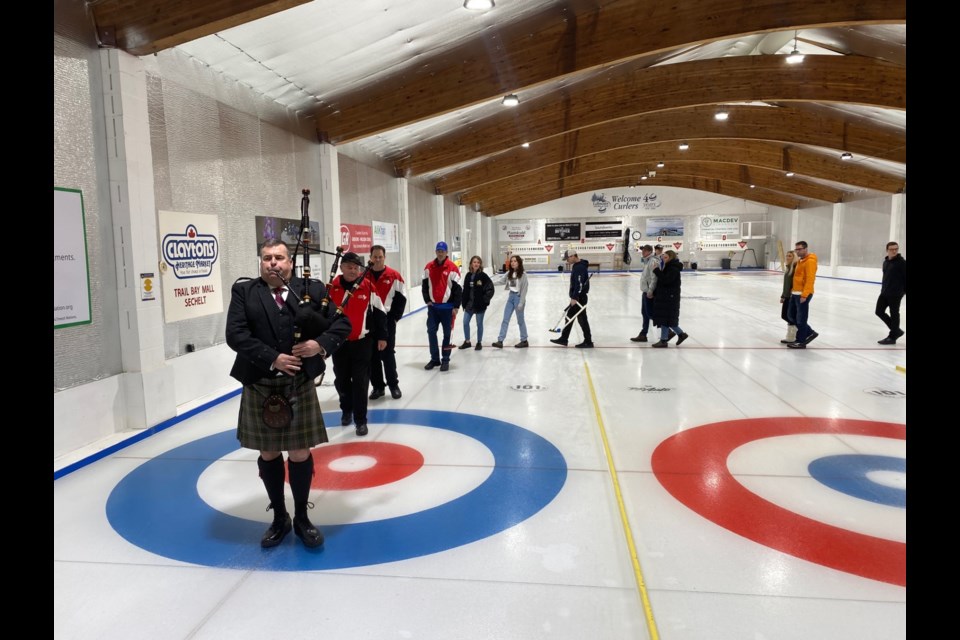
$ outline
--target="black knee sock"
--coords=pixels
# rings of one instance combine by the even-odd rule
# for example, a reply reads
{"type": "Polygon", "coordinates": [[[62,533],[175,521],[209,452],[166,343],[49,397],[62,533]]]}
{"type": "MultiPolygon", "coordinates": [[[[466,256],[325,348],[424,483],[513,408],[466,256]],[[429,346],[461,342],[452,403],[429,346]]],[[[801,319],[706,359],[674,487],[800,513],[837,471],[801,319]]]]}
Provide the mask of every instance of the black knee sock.
{"type": "Polygon", "coordinates": [[[271,506],[274,511],[274,520],[280,520],[288,514],[285,505],[285,493],[284,488],[285,476],[283,456],[281,455],[274,459],[269,461],[264,460],[262,456],[258,457],[259,474],[264,484],[271,506]]]}
{"type": "Polygon", "coordinates": [[[296,462],[289,460],[288,464],[291,490],[294,498],[295,506],[295,515],[300,516],[306,516],[308,507],[309,495],[314,469],[312,455],[311,453],[303,462],[296,462]]]}

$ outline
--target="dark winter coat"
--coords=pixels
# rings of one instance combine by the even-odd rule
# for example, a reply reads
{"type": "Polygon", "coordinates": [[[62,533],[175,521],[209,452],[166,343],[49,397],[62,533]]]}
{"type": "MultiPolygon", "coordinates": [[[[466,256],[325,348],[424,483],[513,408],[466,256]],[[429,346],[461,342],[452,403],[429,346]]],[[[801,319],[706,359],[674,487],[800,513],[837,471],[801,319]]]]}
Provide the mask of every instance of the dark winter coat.
{"type": "Polygon", "coordinates": [[[652,318],[655,326],[662,326],[675,327],[679,325],[679,321],[681,290],[681,271],[683,267],[682,262],[678,259],[672,259],[661,268],[654,268],[654,274],[658,277],[654,293],[652,318]]]}
{"type": "Polygon", "coordinates": [[[882,276],[881,294],[888,297],[904,296],[906,292],[906,262],[900,253],[893,258],[885,258],[882,267],[883,278],[882,276]]]}
{"type": "Polygon", "coordinates": [[[474,273],[469,271],[465,277],[463,283],[462,306],[465,311],[473,313],[484,313],[489,305],[494,293],[494,286],[489,276],[481,270],[474,273]]]}

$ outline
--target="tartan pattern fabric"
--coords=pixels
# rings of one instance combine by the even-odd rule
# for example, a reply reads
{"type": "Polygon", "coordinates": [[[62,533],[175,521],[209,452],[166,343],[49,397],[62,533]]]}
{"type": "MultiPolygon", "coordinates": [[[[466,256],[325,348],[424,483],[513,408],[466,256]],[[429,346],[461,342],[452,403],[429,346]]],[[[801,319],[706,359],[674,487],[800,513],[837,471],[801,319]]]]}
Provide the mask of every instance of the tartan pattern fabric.
{"type": "Polygon", "coordinates": [[[286,451],[311,448],[316,445],[329,442],[313,379],[300,372],[292,379],[288,376],[262,379],[256,383],[243,387],[239,413],[237,437],[243,448],[265,451],[286,451]],[[292,423],[283,430],[273,429],[264,424],[262,417],[263,403],[270,394],[278,391],[287,395],[293,409],[292,423]]]}

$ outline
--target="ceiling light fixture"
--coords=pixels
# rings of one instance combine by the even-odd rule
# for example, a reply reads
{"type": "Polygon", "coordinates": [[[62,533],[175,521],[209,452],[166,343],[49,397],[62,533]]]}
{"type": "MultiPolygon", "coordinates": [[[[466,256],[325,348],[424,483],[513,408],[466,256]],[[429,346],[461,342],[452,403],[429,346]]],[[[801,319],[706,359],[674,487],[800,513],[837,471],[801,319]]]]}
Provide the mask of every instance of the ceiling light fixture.
{"type": "Polygon", "coordinates": [[[798,32],[795,31],[795,40],[794,47],[790,54],[786,57],[786,62],[790,64],[797,64],[801,63],[804,59],[804,55],[799,52],[798,47],[798,32]]]}
{"type": "Polygon", "coordinates": [[[688,149],[690,145],[686,142],[681,142],[679,145],[679,150],[684,151],[688,149]]]}
{"type": "Polygon", "coordinates": [[[724,111],[720,111],[722,112],[717,112],[715,115],[715,119],[719,121],[725,121],[727,120],[729,116],[728,112],[724,111]]]}
{"type": "Polygon", "coordinates": [[[841,160],[847,161],[852,160],[853,156],[852,153],[848,152],[843,152],[841,155],[841,160]]]}
{"type": "Polygon", "coordinates": [[[519,105],[519,97],[515,94],[511,93],[503,97],[502,102],[502,106],[513,107],[519,105]]]}
{"type": "Polygon", "coordinates": [[[524,148],[528,148],[530,147],[530,143],[529,142],[525,142],[520,145],[524,148]]]}
{"type": "Polygon", "coordinates": [[[646,180],[649,178],[645,175],[640,177],[641,180],[646,180]]]}
{"type": "Polygon", "coordinates": [[[656,168],[662,168],[665,166],[664,162],[660,161],[662,162],[658,162],[656,166],[658,167],[656,168]]]}
{"type": "Polygon", "coordinates": [[[463,6],[465,9],[473,11],[484,11],[494,8],[494,0],[465,0],[463,6]]]}
{"type": "Polygon", "coordinates": [[[787,177],[792,177],[796,174],[794,172],[790,171],[789,171],[785,173],[786,178],[787,177]]]}
{"type": "Polygon", "coordinates": [[[756,186],[752,184],[750,185],[749,185],[751,189],[754,189],[755,187],[756,186]]]}

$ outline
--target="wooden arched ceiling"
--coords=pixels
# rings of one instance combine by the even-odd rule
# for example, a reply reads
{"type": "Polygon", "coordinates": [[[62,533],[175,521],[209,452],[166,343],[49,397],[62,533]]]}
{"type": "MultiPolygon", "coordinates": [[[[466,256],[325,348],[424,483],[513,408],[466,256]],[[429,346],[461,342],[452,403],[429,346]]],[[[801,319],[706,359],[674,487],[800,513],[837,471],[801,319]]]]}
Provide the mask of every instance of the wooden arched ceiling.
{"type": "Polygon", "coordinates": [[[801,2],[730,0],[701,0],[697,2],[663,2],[659,0],[616,0],[602,4],[582,0],[562,3],[551,10],[474,39],[434,57],[414,69],[394,74],[387,81],[341,96],[317,111],[318,128],[334,143],[347,142],[494,98],[564,76],[617,62],[687,46],[749,34],[823,26],[906,22],[906,0],[816,0],[801,2]]]}
{"type": "MultiPolygon", "coordinates": [[[[547,166],[574,161],[579,158],[639,145],[651,145],[650,153],[674,158],[679,140],[692,143],[691,150],[682,153],[688,158],[716,147],[715,141],[725,149],[735,142],[746,153],[754,155],[765,149],[768,154],[772,144],[780,148],[781,168],[814,177],[842,182],[856,187],[895,192],[903,189],[903,180],[819,154],[815,154],[794,145],[803,145],[849,151],[859,156],[882,158],[899,163],[906,163],[905,134],[875,125],[854,123],[835,117],[812,113],[790,107],[724,106],[730,117],[726,122],[715,121],[716,106],[710,105],[674,111],[639,115],[577,130],[535,142],[529,149],[515,147],[477,163],[443,174],[435,183],[440,193],[458,193],[474,187],[507,179],[547,166]]],[[[774,159],[768,158],[765,167],[776,168],[774,159]]],[[[710,157],[695,156],[705,161],[710,157]]]]}
{"type": "MultiPolygon", "coordinates": [[[[733,182],[689,176],[658,177],[643,182],[641,189],[659,186],[666,186],[699,190],[784,208],[793,209],[803,206],[803,200],[777,192],[759,188],[751,188],[738,182],[733,182]]],[[[493,200],[483,212],[486,216],[494,216],[504,214],[519,208],[524,208],[575,194],[613,188],[624,187],[625,183],[622,177],[614,176],[605,178],[600,177],[581,181],[571,187],[543,187],[521,198],[512,198],[505,195],[503,200],[493,200]]]]}
{"type": "MultiPolygon", "coordinates": [[[[393,63],[372,75],[338,69],[337,86],[324,85],[324,69],[306,77],[299,52],[308,46],[324,46],[322,3],[303,0],[93,0],[88,5],[102,43],[142,56],[213,33],[210,49],[191,43],[190,56],[223,72],[218,54],[242,58],[231,77],[239,81],[251,65],[274,82],[288,82],[296,89],[271,95],[296,94],[306,98],[320,138],[335,143],[383,141],[376,153],[394,164],[398,175],[430,179],[437,193],[458,194],[464,203],[491,202],[491,216],[535,203],[511,185],[511,178],[542,170],[554,186],[536,191],[543,198],[563,197],[585,173],[617,172],[626,179],[650,158],[611,154],[613,150],[646,146],[687,140],[693,149],[685,164],[692,177],[677,176],[675,166],[649,183],[704,189],[766,203],[832,201],[838,191],[868,189],[890,192],[904,189],[905,120],[886,115],[906,109],[905,41],[894,26],[906,24],[906,0],[811,0],[802,4],[781,0],[709,0],[669,4],[654,0],[531,0],[533,9],[510,21],[472,19],[465,38],[458,23],[445,42],[423,53],[392,57],[393,63]],[[298,36],[287,19],[280,38],[269,14],[300,5],[315,21],[298,36]],[[784,65],[783,44],[799,30],[801,44],[841,55],[808,55],[802,65],[784,65]],[[755,181],[774,177],[763,172],[791,169],[798,175],[790,188],[808,187],[792,195],[763,188],[755,181]],[[263,16],[265,48],[255,29],[220,31],[263,16]],[[511,111],[494,105],[508,91],[521,95],[521,105],[511,111]],[[882,162],[839,163],[827,150],[882,162]],[[711,119],[719,103],[731,114],[722,124],[711,119]],[[824,113],[813,105],[860,105],[824,113]],[[268,61],[244,48],[270,49],[268,61]],[[742,191],[745,171],[757,187],[742,191]],[[724,167],[717,166],[719,153],[730,153],[724,167]]],[[[404,29],[403,10],[385,0],[369,0],[384,6],[363,5],[382,34],[404,29]]],[[[352,52],[350,39],[330,36],[339,59],[348,60],[369,51],[352,52]]],[[[446,12],[460,0],[423,0],[446,12]]],[[[338,4],[338,17],[350,24],[351,6],[338,4]]]]}
{"type": "Polygon", "coordinates": [[[411,155],[396,164],[412,176],[482,157],[529,142],[639,114],[685,108],[712,103],[765,101],[770,102],[804,101],[868,105],[894,109],[906,109],[906,68],[880,61],[854,56],[807,56],[802,65],[788,65],[781,56],[743,56],[693,61],[635,70],[630,65],[603,73],[584,82],[485,120],[478,126],[452,132],[413,149],[411,155]]]}
{"type": "Polygon", "coordinates": [[[461,198],[462,203],[478,204],[482,210],[486,210],[488,203],[508,194],[512,198],[521,198],[527,193],[543,186],[558,185],[571,186],[583,180],[591,180],[597,177],[619,177],[628,186],[639,185],[640,176],[650,177],[651,171],[657,177],[695,176],[756,186],[793,195],[799,198],[834,203],[841,202],[845,194],[843,190],[796,177],[786,177],[783,171],[723,161],[673,161],[658,169],[655,161],[637,164],[619,163],[568,172],[552,167],[524,174],[525,179],[503,187],[496,183],[465,192],[461,198]]]}

